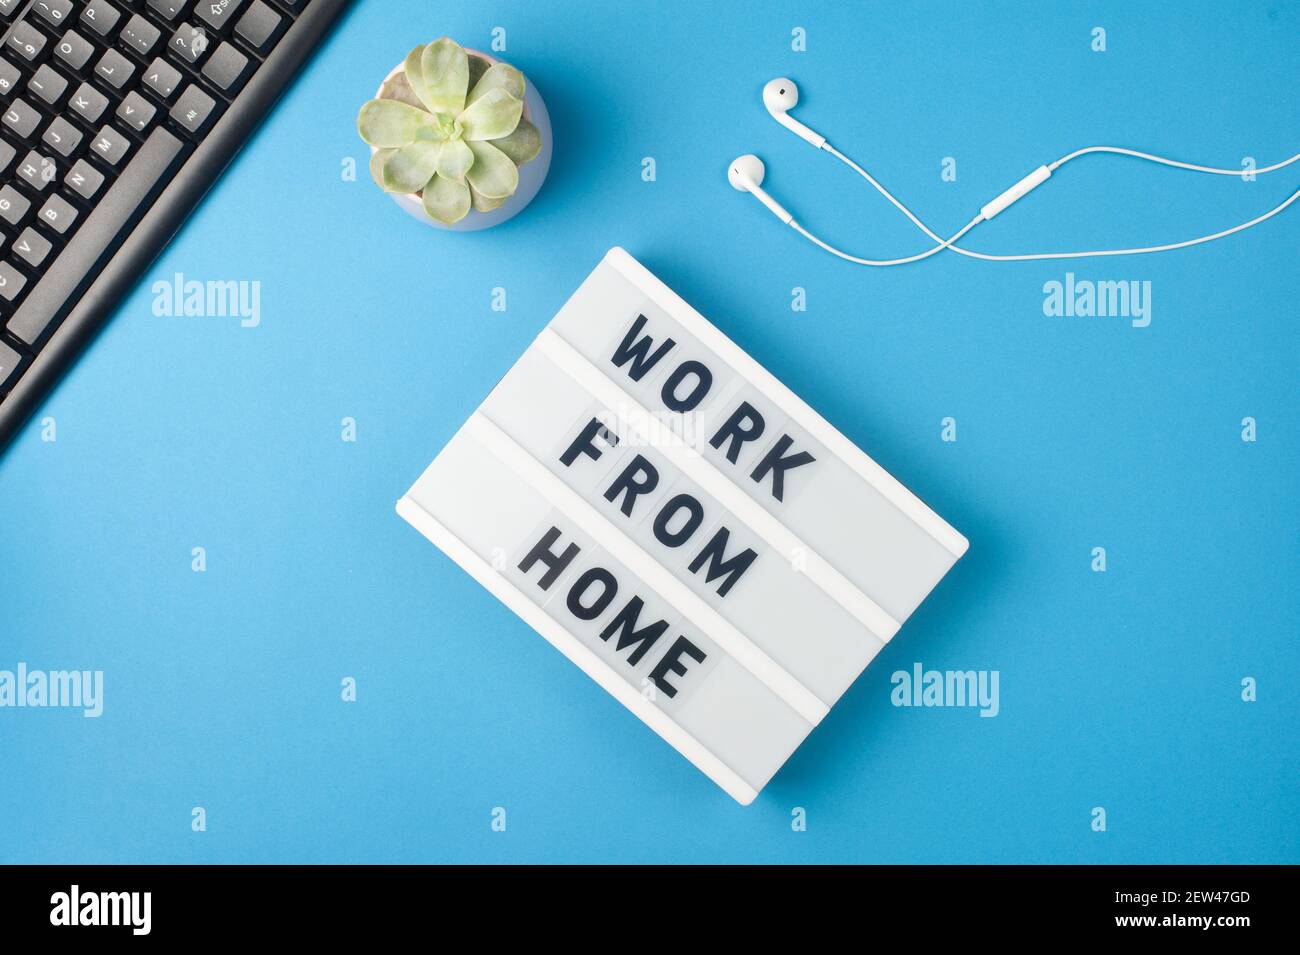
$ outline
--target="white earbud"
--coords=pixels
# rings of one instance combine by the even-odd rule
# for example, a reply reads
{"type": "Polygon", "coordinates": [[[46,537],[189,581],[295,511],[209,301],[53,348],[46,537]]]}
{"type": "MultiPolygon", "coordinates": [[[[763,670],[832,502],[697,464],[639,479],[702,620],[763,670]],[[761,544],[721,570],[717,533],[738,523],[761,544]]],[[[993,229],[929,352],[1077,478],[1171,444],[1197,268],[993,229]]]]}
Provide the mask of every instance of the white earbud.
{"type": "Polygon", "coordinates": [[[778,122],[817,148],[821,148],[827,139],[789,116],[788,111],[798,104],[798,86],[791,79],[780,77],[767,82],[763,90],[763,102],[770,115],[778,122]]]}
{"type": "Polygon", "coordinates": [[[739,191],[750,192],[784,223],[789,224],[793,217],[788,211],[768,195],[761,187],[765,174],[765,167],[761,160],[753,154],[745,154],[733,160],[728,169],[728,180],[732,187],[739,191]]]}

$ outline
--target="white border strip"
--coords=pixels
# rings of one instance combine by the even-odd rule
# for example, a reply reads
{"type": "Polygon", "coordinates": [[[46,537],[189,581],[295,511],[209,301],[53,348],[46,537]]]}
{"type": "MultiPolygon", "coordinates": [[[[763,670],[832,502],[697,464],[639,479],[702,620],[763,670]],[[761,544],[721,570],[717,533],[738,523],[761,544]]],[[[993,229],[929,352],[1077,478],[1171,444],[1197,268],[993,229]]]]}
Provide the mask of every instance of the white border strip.
{"type": "Polygon", "coordinates": [[[857,619],[881,644],[889,641],[902,625],[847,579],[773,515],[750,497],[696,450],[671,434],[667,440],[659,440],[625,412],[630,411],[643,422],[651,419],[650,412],[548,326],[539,335],[533,344],[564,373],[615,414],[621,423],[663,454],[678,468],[761,537],[779,553],[789,559],[797,549],[802,550],[806,560],[802,572],[833,600],[857,619]]]}
{"type": "Polygon", "coordinates": [[[809,723],[816,726],[828,712],[829,706],[773,660],[742,633],[633,541],[620,529],[550,471],[480,411],[476,411],[466,423],[464,430],[575,522],[591,537],[681,613],[809,723]]]}
{"type": "Polygon", "coordinates": [[[397,502],[396,510],[399,515],[458,564],[478,582],[578,667],[738,802],[748,806],[755,798],[758,792],[721,760],[617,674],[614,670],[541,608],[530,600],[408,495],[397,502]]]}
{"type": "Polygon", "coordinates": [[[751,357],[623,249],[615,246],[603,259],[655,302],[751,384],[765,394],[899,510],[930,535],[956,557],[963,556],[970,542],[751,357]]]}

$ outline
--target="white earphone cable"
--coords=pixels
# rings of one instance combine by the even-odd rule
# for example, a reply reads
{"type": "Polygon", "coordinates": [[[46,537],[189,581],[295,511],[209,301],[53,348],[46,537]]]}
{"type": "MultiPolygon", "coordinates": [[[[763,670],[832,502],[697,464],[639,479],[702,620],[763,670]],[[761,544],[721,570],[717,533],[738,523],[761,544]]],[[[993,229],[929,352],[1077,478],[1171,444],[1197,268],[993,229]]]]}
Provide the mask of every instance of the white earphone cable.
{"type": "Polygon", "coordinates": [[[1273,165],[1252,170],[1240,169],[1235,170],[1191,164],[1121,147],[1105,146],[1091,146],[1073,152],[1050,164],[1049,168],[1053,171],[1068,162],[1083,155],[1095,153],[1111,153],[1129,156],[1160,164],[1199,172],[1239,177],[1243,177],[1249,171],[1257,175],[1275,171],[1300,160],[1300,153],[1273,165]]]}
{"type": "MultiPolygon", "coordinates": [[[[1076,252],[1062,252],[1009,255],[988,254],[958,247],[954,243],[985,218],[980,214],[951,238],[944,240],[926,225],[864,169],[826,141],[821,147],[854,170],[901,212],[922,232],[938,244],[930,249],[909,257],[885,260],[864,259],[844,253],[819,239],[795,221],[788,223],[799,233],[823,249],[845,260],[869,266],[894,266],[921,260],[946,249],[973,258],[990,261],[1024,261],[1154,253],[1182,248],[1215,240],[1252,227],[1276,215],[1300,198],[1300,190],[1296,190],[1282,203],[1265,213],[1245,223],[1211,234],[1180,242],[1155,246],[1076,252]]],[[[1243,171],[1195,165],[1120,147],[1092,146],[1068,154],[1046,167],[1051,172],[1077,157],[1094,153],[1111,153],[1125,155],[1161,164],[1193,171],[1222,175],[1241,176],[1243,171]]],[[[1271,172],[1300,161],[1300,153],[1278,163],[1254,170],[1255,174],[1271,172]]]]}
{"type": "Polygon", "coordinates": [[[976,217],[949,239],[943,240],[936,236],[931,235],[939,244],[925,251],[908,257],[886,260],[874,260],[861,258],[845,253],[826,243],[812,234],[796,221],[792,219],[788,224],[794,229],[810,241],[834,255],[851,262],[858,264],[873,266],[891,266],[905,264],[925,259],[947,248],[955,248],[951,245],[958,240],[983,219],[976,217]]]}

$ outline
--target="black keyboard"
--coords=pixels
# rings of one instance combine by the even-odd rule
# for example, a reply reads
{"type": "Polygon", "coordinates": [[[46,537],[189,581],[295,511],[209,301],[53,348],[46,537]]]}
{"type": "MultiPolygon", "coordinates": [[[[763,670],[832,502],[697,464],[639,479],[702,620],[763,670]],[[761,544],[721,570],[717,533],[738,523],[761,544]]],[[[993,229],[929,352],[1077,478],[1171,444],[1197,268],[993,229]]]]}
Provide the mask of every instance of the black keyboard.
{"type": "Polygon", "coordinates": [[[123,296],[132,288],[242,145],[347,4],[349,0],[0,0],[0,305],[0,450],[4,447],[123,296]]]}

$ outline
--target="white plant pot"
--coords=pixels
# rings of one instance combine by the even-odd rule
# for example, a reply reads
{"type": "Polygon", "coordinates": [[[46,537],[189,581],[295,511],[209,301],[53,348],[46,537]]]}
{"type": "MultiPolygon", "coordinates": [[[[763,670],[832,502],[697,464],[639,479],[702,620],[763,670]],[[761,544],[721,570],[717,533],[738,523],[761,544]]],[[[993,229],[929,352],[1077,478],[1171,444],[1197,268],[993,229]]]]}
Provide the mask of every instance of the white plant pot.
{"type": "MultiPolygon", "coordinates": [[[[539,131],[542,142],[541,150],[533,160],[518,167],[519,181],[517,191],[497,208],[489,212],[482,213],[472,209],[460,222],[448,225],[432,218],[425,212],[419,194],[389,194],[395,203],[414,218],[440,229],[452,231],[477,231],[490,228],[512,218],[524,209],[538,193],[548,174],[552,153],[552,130],[548,112],[530,77],[525,74],[526,83],[523,116],[535,125],[539,131]]],[[[467,54],[480,56],[492,64],[499,62],[498,58],[466,47],[467,54]]],[[[384,83],[403,70],[403,64],[398,64],[385,78],[384,83]]],[[[371,147],[372,156],[378,149],[371,147]]]]}

